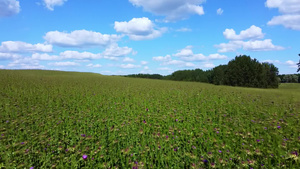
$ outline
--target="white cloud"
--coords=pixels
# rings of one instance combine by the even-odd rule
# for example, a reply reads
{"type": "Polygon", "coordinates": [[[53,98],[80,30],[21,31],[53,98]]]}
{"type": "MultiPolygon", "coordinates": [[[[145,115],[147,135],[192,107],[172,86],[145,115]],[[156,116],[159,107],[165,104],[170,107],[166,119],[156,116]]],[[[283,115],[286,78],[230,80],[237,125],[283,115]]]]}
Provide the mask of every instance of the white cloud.
{"type": "Polygon", "coordinates": [[[267,0],[265,4],[267,6],[265,7],[272,8],[278,8],[279,10],[279,12],[284,13],[300,13],[300,1],[298,0],[267,0]]]}
{"type": "Polygon", "coordinates": [[[5,67],[2,65],[0,65],[0,69],[4,69],[5,67]]]}
{"type": "Polygon", "coordinates": [[[289,67],[294,68],[298,68],[298,67],[297,63],[299,62],[295,62],[291,60],[289,60],[284,63],[287,64],[289,67]]]}
{"type": "Polygon", "coordinates": [[[142,18],[134,18],[128,22],[124,21],[125,22],[120,22],[116,21],[114,27],[114,29],[118,32],[125,34],[125,35],[129,36],[130,39],[135,40],[144,40],[153,39],[161,36],[167,29],[165,28],[154,29],[155,26],[153,22],[147,18],[145,17],[142,18]]]}
{"type": "Polygon", "coordinates": [[[295,30],[300,30],[300,14],[296,14],[298,15],[286,15],[276,16],[271,19],[267,24],[270,25],[282,25],[287,28],[295,30]]]}
{"type": "Polygon", "coordinates": [[[144,66],[144,70],[149,70],[149,67],[148,66],[144,66]]]}
{"type": "Polygon", "coordinates": [[[243,45],[243,49],[249,51],[266,51],[279,50],[283,50],[284,48],[280,46],[276,46],[272,44],[272,40],[270,39],[266,39],[262,41],[256,40],[257,41],[252,41],[244,42],[243,45]]]}
{"type": "Polygon", "coordinates": [[[243,42],[245,41],[231,41],[228,43],[222,43],[218,45],[215,45],[216,48],[219,48],[218,52],[222,53],[227,52],[233,52],[241,48],[244,50],[249,51],[269,51],[284,50],[284,47],[278,46],[276,46],[273,44],[271,39],[266,39],[264,40],[254,40],[243,42]]]}
{"type": "Polygon", "coordinates": [[[180,67],[195,67],[196,65],[194,63],[182,61],[183,60],[172,60],[162,63],[162,65],[176,65],[180,67]]]}
{"type": "Polygon", "coordinates": [[[218,10],[217,8],[217,13],[218,15],[222,15],[224,11],[220,8],[218,10]]]}
{"type": "Polygon", "coordinates": [[[121,36],[118,35],[114,35],[102,34],[98,32],[89,31],[85,30],[76,30],[70,33],[55,31],[51,31],[45,34],[44,38],[48,43],[62,47],[80,47],[78,48],[87,47],[98,47],[96,46],[104,47],[108,46],[112,44],[113,44],[121,39],[121,36]]]}
{"type": "Polygon", "coordinates": [[[141,61],[141,65],[147,65],[149,63],[146,61],[141,61]]]}
{"type": "Polygon", "coordinates": [[[156,61],[166,62],[172,60],[170,55],[166,55],[165,57],[163,56],[153,57],[153,60],[156,61]]]}
{"type": "Polygon", "coordinates": [[[123,62],[134,62],[134,59],[127,57],[126,56],[123,60],[123,62]]]}
{"type": "Polygon", "coordinates": [[[262,33],[262,29],[253,25],[251,27],[245,30],[241,31],[239,35],[235,34],[237,33],[232,29],[226,29],[223,33],[223,34],[225,38],[231,40],[227,43],[222,43],[218,45],[215,45],[216,48],[219,48],[218,52],[224,53],[225,52],[234,52],[237,50],[242,48],[243,50],[250,51],[266,51],[283,50],[284,48],[280,46],[276,46],[273,44],[271,39],[259,40],[255,40],[258,39],[264,38],[264,34],[262,33]],[[244,41],[242,40],[247,40],[245,39],[251,39],[248,41],[244,41]]]}
{"type": "Polygon", "coordinates": [[[6,60],[17,59],[21,57],[20,55],[11,53],[0,53],[0,60],[6,60]]]}
{"type": "Polygon", "coordinates": [[[142,67],[140,65],[128,64],[121,64],[120,67],[124,69],[129,69],[138,68],[142,67]]]}
{"type": "Polygon", "coordinates": [[[17,69],[43,69],[46,67],[42,65],[40,65],[38,61],[31,58],[28,58],[27,57],[23,58],[17,59],[7,65],[7,67],[17,69]]]}
{"type": "Polygon", "coordinates": [[[233,52],[242,47],[243,41],[231,41],[228,43],[222,43],[218,45],[215,45],[216,48],[219,48],[218,52],[222,53],[229,52],[233,52]]]}
{"type": "Polygon", "coordinates": [[[25,42],[17,41],[4,41],[6,42],[2,42],[0,48],[0,52],[7,53],[16,53],[33,52],[52,52],[52,45],[48,45],[37,43],[39,44],[30,44],[25,42]]]}
{"type": "Polygon", "coordinates": [[[20,12],[20,8],[19,1],[15,0],[1,0],[0,3],[0,17],[8,17],[19,13],[20,12]]]}
{"type": "Polygon", "coordinates": [[[262,33],[262,29],[254,25],[251,26],[251,27],[245,30],[241,31],[239,35],[236,34],[235,30],[231,29],[226,29],[223,33],[223,34],[226,39],[233,40],[237,40],[254,39],[260,39],[264,37],[264,34],[262,33]]]}
{"type": "Polygon", "coordinates": [[[61,55],[62,59],[81,59],[79,60],[84,59],[82,60],[87,59],[97,59],[101,58],[100,54],[96,54],[88,52],[84,52],[72,51],[65,51],[61,53],[60,52],[60,57],[61,55]]]}
{"type": "Polygon", "coordinates": [[[103,56],[112,57],[118,57],[125,56],[131,53],[133,54],[134,52],[132,48],[126,47],[120,47],[115,43],[111,45],[106,48],[105,50],[102,54],[103,56]]]}
{"type": "Polygon", "coordinates": [[[204,0],[129,0],[134,6],[141,7],[146,11],[153,13],[157,15],[166,16],[166,21],[174,21],[188,18],[191,15],[195,15],[193,14],[199,15],[203,15],[204,11],[202,6],[199,5],[206,1],[204,0]]]}
{"type": "Polygon", "coordinates": [[[62,57],[54,55],[50,55],[45,53],[41,54],[39,53],[36,53],[32,54],[32,59],[39,60],[49,61],[50,60],[58,60],[62,59],[62,57]]]}
{"type": "Polygon", "coordinates": [[[203,67],[208,68],[214,68],[216,66],[214,64],[210,63],[205,63],[203,66],[203,67]]]}
{"type": "Polygon", "coordinates": [[[181,28],[179,29],[175,30],[178,32],[191,32],[193,30],[189,28],[181,28]]]}
{"type": "Polygon", "coordinates": [[[86,67],[95,68],[99,68],[103,66],[99,64],[89,64],[85,66],[88,66],[86,67]]]}
{"type": "Polygon", "coordinates": [[[71,62],[67,61],[69,62],[60,62],[48,63],[48,65],[53,66],[60,66],[58,67],[63,66],[61,67],[66,66],[77,66],[81,65],[75,62],[71,62]]]}
{"type": "Polygon", "coordinates": [[[204,54],[194,54],[192,50],[192,46],[187,46],[187,47],[179,51],[178,53],[172,55],[178,57],[183,60],[186,61],[201,61],[215,59],[227,59],[227,56],[218,54],[212,54],[208,56],[202,55],[204,54]]]}
{"type": "Polygon", "coordinates": [[[208,60],[216,60],[223,59],[227,59],[227,56],[216,53],[217,54],[211,54],[208,56],[208,60]]]}
{"type": "Polygon", "coordinates": [[[95,54],[90,52],[86,52],[70,51],[70,50],[62,52],[58,55],[51,55],[43,53],[43,54],[38,53],[34,53],[32,56],[32,59],[41,60],[57,60],[74,59],[83,61],[84,60],[106,59],[113,60],[118,60],[120,56],[121,57],[124,56],[133,52],[134,51],[130,48],[126,47],[120,47],[116,44],[112,45],[107,48],[101,53],[97,53],[95,54]]]}
{"type": "Polygon", "coordinates": [[[42,0],[44,1],[44,5],[47,6],[45,7],[52,11],[54,10],[54,6],[61,6],[68,0],[42,0]]]}
{"type": "Polygon", "coordinates": [[[278,8],[280,13],[284,14],[282,15],[273,17],[268,23],[268,25],[282,25],[287,28],[295,30],[300,30],[300,0],[267,0],[265,4],[267,8],[278,8]]]}

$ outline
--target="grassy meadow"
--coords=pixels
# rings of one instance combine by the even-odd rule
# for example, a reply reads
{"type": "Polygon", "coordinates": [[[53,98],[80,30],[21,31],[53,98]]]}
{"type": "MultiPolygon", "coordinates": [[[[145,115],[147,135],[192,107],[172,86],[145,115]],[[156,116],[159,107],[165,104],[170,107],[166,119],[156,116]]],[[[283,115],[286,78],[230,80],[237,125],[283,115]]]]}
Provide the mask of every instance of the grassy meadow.
{"type": "Polygon", "coordinates": [[[300,148],[300,84],[281,84],[279,89],[259,89],[222,86],[192,82],[182,82],[129,78],[86,73],[32,70],[0,70],[0,168],[103,168],[181,168],[300,168],[299,152],[300,148]]]}

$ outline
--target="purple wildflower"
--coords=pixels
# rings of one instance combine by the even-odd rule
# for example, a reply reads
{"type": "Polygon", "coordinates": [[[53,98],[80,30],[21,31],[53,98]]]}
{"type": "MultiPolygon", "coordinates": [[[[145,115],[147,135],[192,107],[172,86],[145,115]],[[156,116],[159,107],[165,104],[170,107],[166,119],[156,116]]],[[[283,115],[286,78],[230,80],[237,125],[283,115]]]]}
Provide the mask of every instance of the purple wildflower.
{"type": "Polygon", "coordinates": [[[219,153],[222,153],[221,149],[220,151],[219,149],[219,153]]]}
{"type": "Polygon", "coordinates": [[[196,147],[194,146],[191,147],[194,149],[196,149],[196,147]]]}
{"type": "Polygon", "coordinates": [[[206,163],[209,161],[206,159],[204,159],[203,162],[206,163]]]}
{"type": "Polygon", "coordinates": [[[30,169],[34,169],[34,167],[30,167],[30,169]]]}
{"type": "Polygon", "coordinates": [[[88,156],[87,155],[83,155],[82,157],[85,161],[86,160],[88,156]]]}
{"type": "Polygon", "coordinates": [[[24,143],[25,142],[21,142],[22,146],[24,143]]]}
{"type": "Polygon", "coordinates": [[[81,134],[82,138],[83,137],[87,136],[85,134],[81,134]]]}
{"type": "Polygon", "coordinates": [[[169,136],[167,134],[166,138],[167,140],[169,136]]]}
{"type": "Polygon", "coordinates": [[[145,120],[142,122],[146,124],[146,121],[145,120]]]}
{"type": "Polygon", "coordinates": [[[174,151],[177,151],[176,147],[175,149],[174,147],[174,151]]]}
{"type": "Polygon", "coordinates": [[[264,127],[265,130],[267,130],[267,127],[264,127]]]}
{"type": "Polygon", "coordinates": [[[178,120],[179,119],[176,119],[176,123],[178,120]]]}
{"type": "Polygon", "coordinates": [[[219,131],[215,132],[218,134],[219,134],[219,131]]]}
{"type": "Polygon", "coordinates": [[[67,149],[64,151],[68,152],[70,150],[67,149]]]}
{"type": "Polygon", "coordinates": [[[280,127],[282,126],[277,126],[278,129],[282,128],[280,127]]]}
{"type": "Polygon", "coordinates": [[[255,141],[260,142],[260,140],[258,139],[255,141]]]}

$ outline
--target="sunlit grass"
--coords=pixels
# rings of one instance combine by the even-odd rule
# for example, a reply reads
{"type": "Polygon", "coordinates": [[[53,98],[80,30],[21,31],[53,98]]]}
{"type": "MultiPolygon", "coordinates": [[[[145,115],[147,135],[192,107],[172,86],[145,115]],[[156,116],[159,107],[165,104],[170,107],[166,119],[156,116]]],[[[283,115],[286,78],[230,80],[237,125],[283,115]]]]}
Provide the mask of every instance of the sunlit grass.
{"type": "Polygon", "coordinates": [[[103,76],[99,74],[50,71],[21,70],[17,71],[0,70],[0,167],[11,168],[127,168],[282,168],[299,168],[300,135],[299,130],[300,84],[281,84],[280,89],[261,89],[226,87],[199,83],[166,81],[103,76]]]}

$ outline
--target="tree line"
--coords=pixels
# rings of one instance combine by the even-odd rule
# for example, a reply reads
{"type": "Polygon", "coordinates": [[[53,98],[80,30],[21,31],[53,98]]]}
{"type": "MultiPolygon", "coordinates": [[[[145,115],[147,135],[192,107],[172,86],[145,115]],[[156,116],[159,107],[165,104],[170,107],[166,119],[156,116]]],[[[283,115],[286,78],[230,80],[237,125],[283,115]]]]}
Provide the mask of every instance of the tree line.
{"type": "MultiPolygon", "coordinates": [[[[227,65],[221,65],[214,68],[210,70],[205,71],[200,69],[190,70],[181,70],[173,72],[171,75],[164,76],[157,74],[138,74],[128,75],[125,77],[135,77],[142,78],[159,79],[181,81],[190,81],[208,83],[219,85],[239,86],[244,87],[267,88],[278,88],[280,82],[284,79],[289,79],[283,82],[291,82],[289,77],[282,76],[282,77],[278,75],[279,72],[277,67],[270,63],[260,63],[257,59],[253,59],[249,56],[243,55],[239,55],[241,56],[236,56],[233,60],[229,61],[227,65]]],[[[291,77],[294,81],[295,76],[291,77]]]]}

